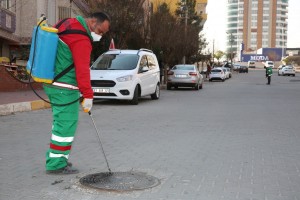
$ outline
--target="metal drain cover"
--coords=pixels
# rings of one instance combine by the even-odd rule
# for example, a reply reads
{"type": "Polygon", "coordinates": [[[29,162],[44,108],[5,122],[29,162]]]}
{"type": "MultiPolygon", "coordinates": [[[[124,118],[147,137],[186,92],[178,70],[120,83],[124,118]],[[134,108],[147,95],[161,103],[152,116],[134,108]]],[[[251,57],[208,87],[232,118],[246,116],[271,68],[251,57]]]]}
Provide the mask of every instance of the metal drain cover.
{"type": "Polygon", "coordinates": [[[99,173],[87,175],[88,176],[83,177],[79,180],[82,185],[96,189],[106,190],[113,191],[126,191],[141,190],[151,188],[156,186],[160,184],[160,180],[152,176],[146,175],[145,173],[139,172],[114,172],[111,174],[107,173],[99,173]]]}

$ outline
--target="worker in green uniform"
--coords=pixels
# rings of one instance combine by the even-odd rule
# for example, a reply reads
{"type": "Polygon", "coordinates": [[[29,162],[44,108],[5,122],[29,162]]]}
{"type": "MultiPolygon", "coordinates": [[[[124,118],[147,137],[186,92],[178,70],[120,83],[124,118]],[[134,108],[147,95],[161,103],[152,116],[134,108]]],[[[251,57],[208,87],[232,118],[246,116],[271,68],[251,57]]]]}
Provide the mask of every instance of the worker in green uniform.
{"type": "Polygon", "coordinates": [[[266,77],[268,80],[267,85],[270,85],[271,81],[272,71],[272,67],[269,66],[264,68],[266,68],[266,77]]]}
{"type": "Polygon", "coordinates": [[[44,89],[51,103],[53,119],[52,130],[50,142],[50,147],[46,154],[46,174],[73,174],[79,172],[68,160],[78,123],[79,109],[80,102],[79,101],[80,94],[82,94],[83,100],[82,105],[84,112],[89,112],[93,104],[93,93],[90,81],[90,62],[92,47],[92,41],[99,41],[102,35],[109,30],[110,22],[110,18],[103,12],[94,13],[86,19],[81,16],[70,18],[60,21],[56,26],[58,29],[59,40],[55,66],[55,75],[59,74],[67,68],[72,68],[66,73],[57,79],[51,84],[44,84],[44,89]]]}

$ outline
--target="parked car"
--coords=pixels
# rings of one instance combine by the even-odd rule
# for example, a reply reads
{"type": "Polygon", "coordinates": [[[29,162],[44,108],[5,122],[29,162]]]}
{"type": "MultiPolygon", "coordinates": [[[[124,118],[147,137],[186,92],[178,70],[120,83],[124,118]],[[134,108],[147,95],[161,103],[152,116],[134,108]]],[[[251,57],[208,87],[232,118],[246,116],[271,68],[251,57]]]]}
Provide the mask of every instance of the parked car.
{"type": "Polygon", "coordinates": [[[226,79],[232,78],[231,77],[231,75],[230,68],[224,67],[222,67],[223,72],[224,71],[226,79]]]}
{"type": "Polygon", "coordinates": [[[241,65],[239,64],[234,64],[233,67],[234,72],[235,71],[239,71],[241,65]]]}
{"type": "Polygon", "coordinates": [[[220,67],[216,67],[218,68],[214,68],[212,69],[210,74],[209,75],[209,81],[218,80],[220,80],[224,82],[226,78],[226,76],[224,70],[220,67]]]}
{"type": "Polygon", "coordinates": [[[255,68],[256,66],[255,65],[255,61],[248,61],[248,68],[255,68]]]}
{"type": "Polygon", "coordinates": [[[228,78],[231,78],[232,77],[232,73],[230,68],[224,68],[227,70],[228,78]]]}
{"type": "Polygon", "coordinates": [[[169,72],[168,71],[167,88],[168,90],[172,89],[172,87],[178,88],[179,87],[192,87],[196,89],[194,90],[198,90],[203,88],[203,77],[196,66],[191,64],[180,64],[173,66],[169,72]]]}
{"type": "Polygon", "coordinates": [[[240,66],[239,71],[239,73],[248,73],[248,67],[246,66],[240,66]]]}
{"type": "Polygon", "coordinates": [[[265,69],[266,68],[269,67],[274,68],[274,62],[272,61],[266,61],[264,64],[265,69]]]}
{"type": "Polygon", "coordinates": [[[227,62],[226,61],[224,65],[222,65],[222,67],[229,68],[231,69],[233,66],[231,63],[227,62]]]}
{"type": "Polygon", "coordinates": [[[278,76],[282,75],[283,76],[287,75],[290,76],[290,75],[295,76],[295,71],[294,67],[290,65],[287,65],[278,70],[278,76]]]}
{"type": "Polygon", "coordinates": [[[129,100],[131,104],[136,105],[138,104],[138,98],[144,96],[150,95],[152,99],[159,99],[160,95],[160,70],[156,55],[151,50],[143,49],[138,50],[110,50],[101,55],[91,66],[91,83],[95,99],[110,99],[129,100]]]}

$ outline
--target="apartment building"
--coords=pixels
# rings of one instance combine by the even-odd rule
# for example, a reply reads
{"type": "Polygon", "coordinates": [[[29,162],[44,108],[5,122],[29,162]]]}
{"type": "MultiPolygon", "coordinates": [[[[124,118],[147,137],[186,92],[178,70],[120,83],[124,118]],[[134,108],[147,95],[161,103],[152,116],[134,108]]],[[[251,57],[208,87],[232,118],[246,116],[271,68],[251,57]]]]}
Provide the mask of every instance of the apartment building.
{"type": "Polygon", "coordinates": [[[10,58],[14,56],[21,60],[27,60],[29,54],[29,50],[31,42],[31,38],[33,27],[36,25],[37,21],[41,14],[45,14],[48,19],[48,24],[51,25],[55,24],[59,20],[68,17],[73,17],[77,15],[82,15],[84,16],[88,14],[89,8],[85,0],[80,0],[25,0],[1,0],[0,5],[0,13],[1,17],[0,24],[0,57],[6,57],[10,58]]]}
{"type": "Polygon", "coordinates": [[[228,0],[227,28],[228,40],[226,44],[228,51],[239,52],[241,43],[243,43],[245,51],[255,51],[261,48],[286,48],[287,40],[287,31],[288,23],[287,25],[288,13],[288,0],[228,0]]]}

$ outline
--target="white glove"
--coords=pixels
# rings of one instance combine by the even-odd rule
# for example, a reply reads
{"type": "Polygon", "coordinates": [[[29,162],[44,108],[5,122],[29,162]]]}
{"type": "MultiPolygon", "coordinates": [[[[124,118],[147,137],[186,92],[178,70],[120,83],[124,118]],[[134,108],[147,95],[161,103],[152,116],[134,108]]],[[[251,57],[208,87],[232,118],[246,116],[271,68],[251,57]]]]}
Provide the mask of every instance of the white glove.
{"type": "Polygon", "coordinates": [[[88,112],[91,110],[93,103],[93,99],[89,99],[85,98],[84,99],[81,105],[82,105],[83,109],[83,111],[87,113],[88,112]]]}

